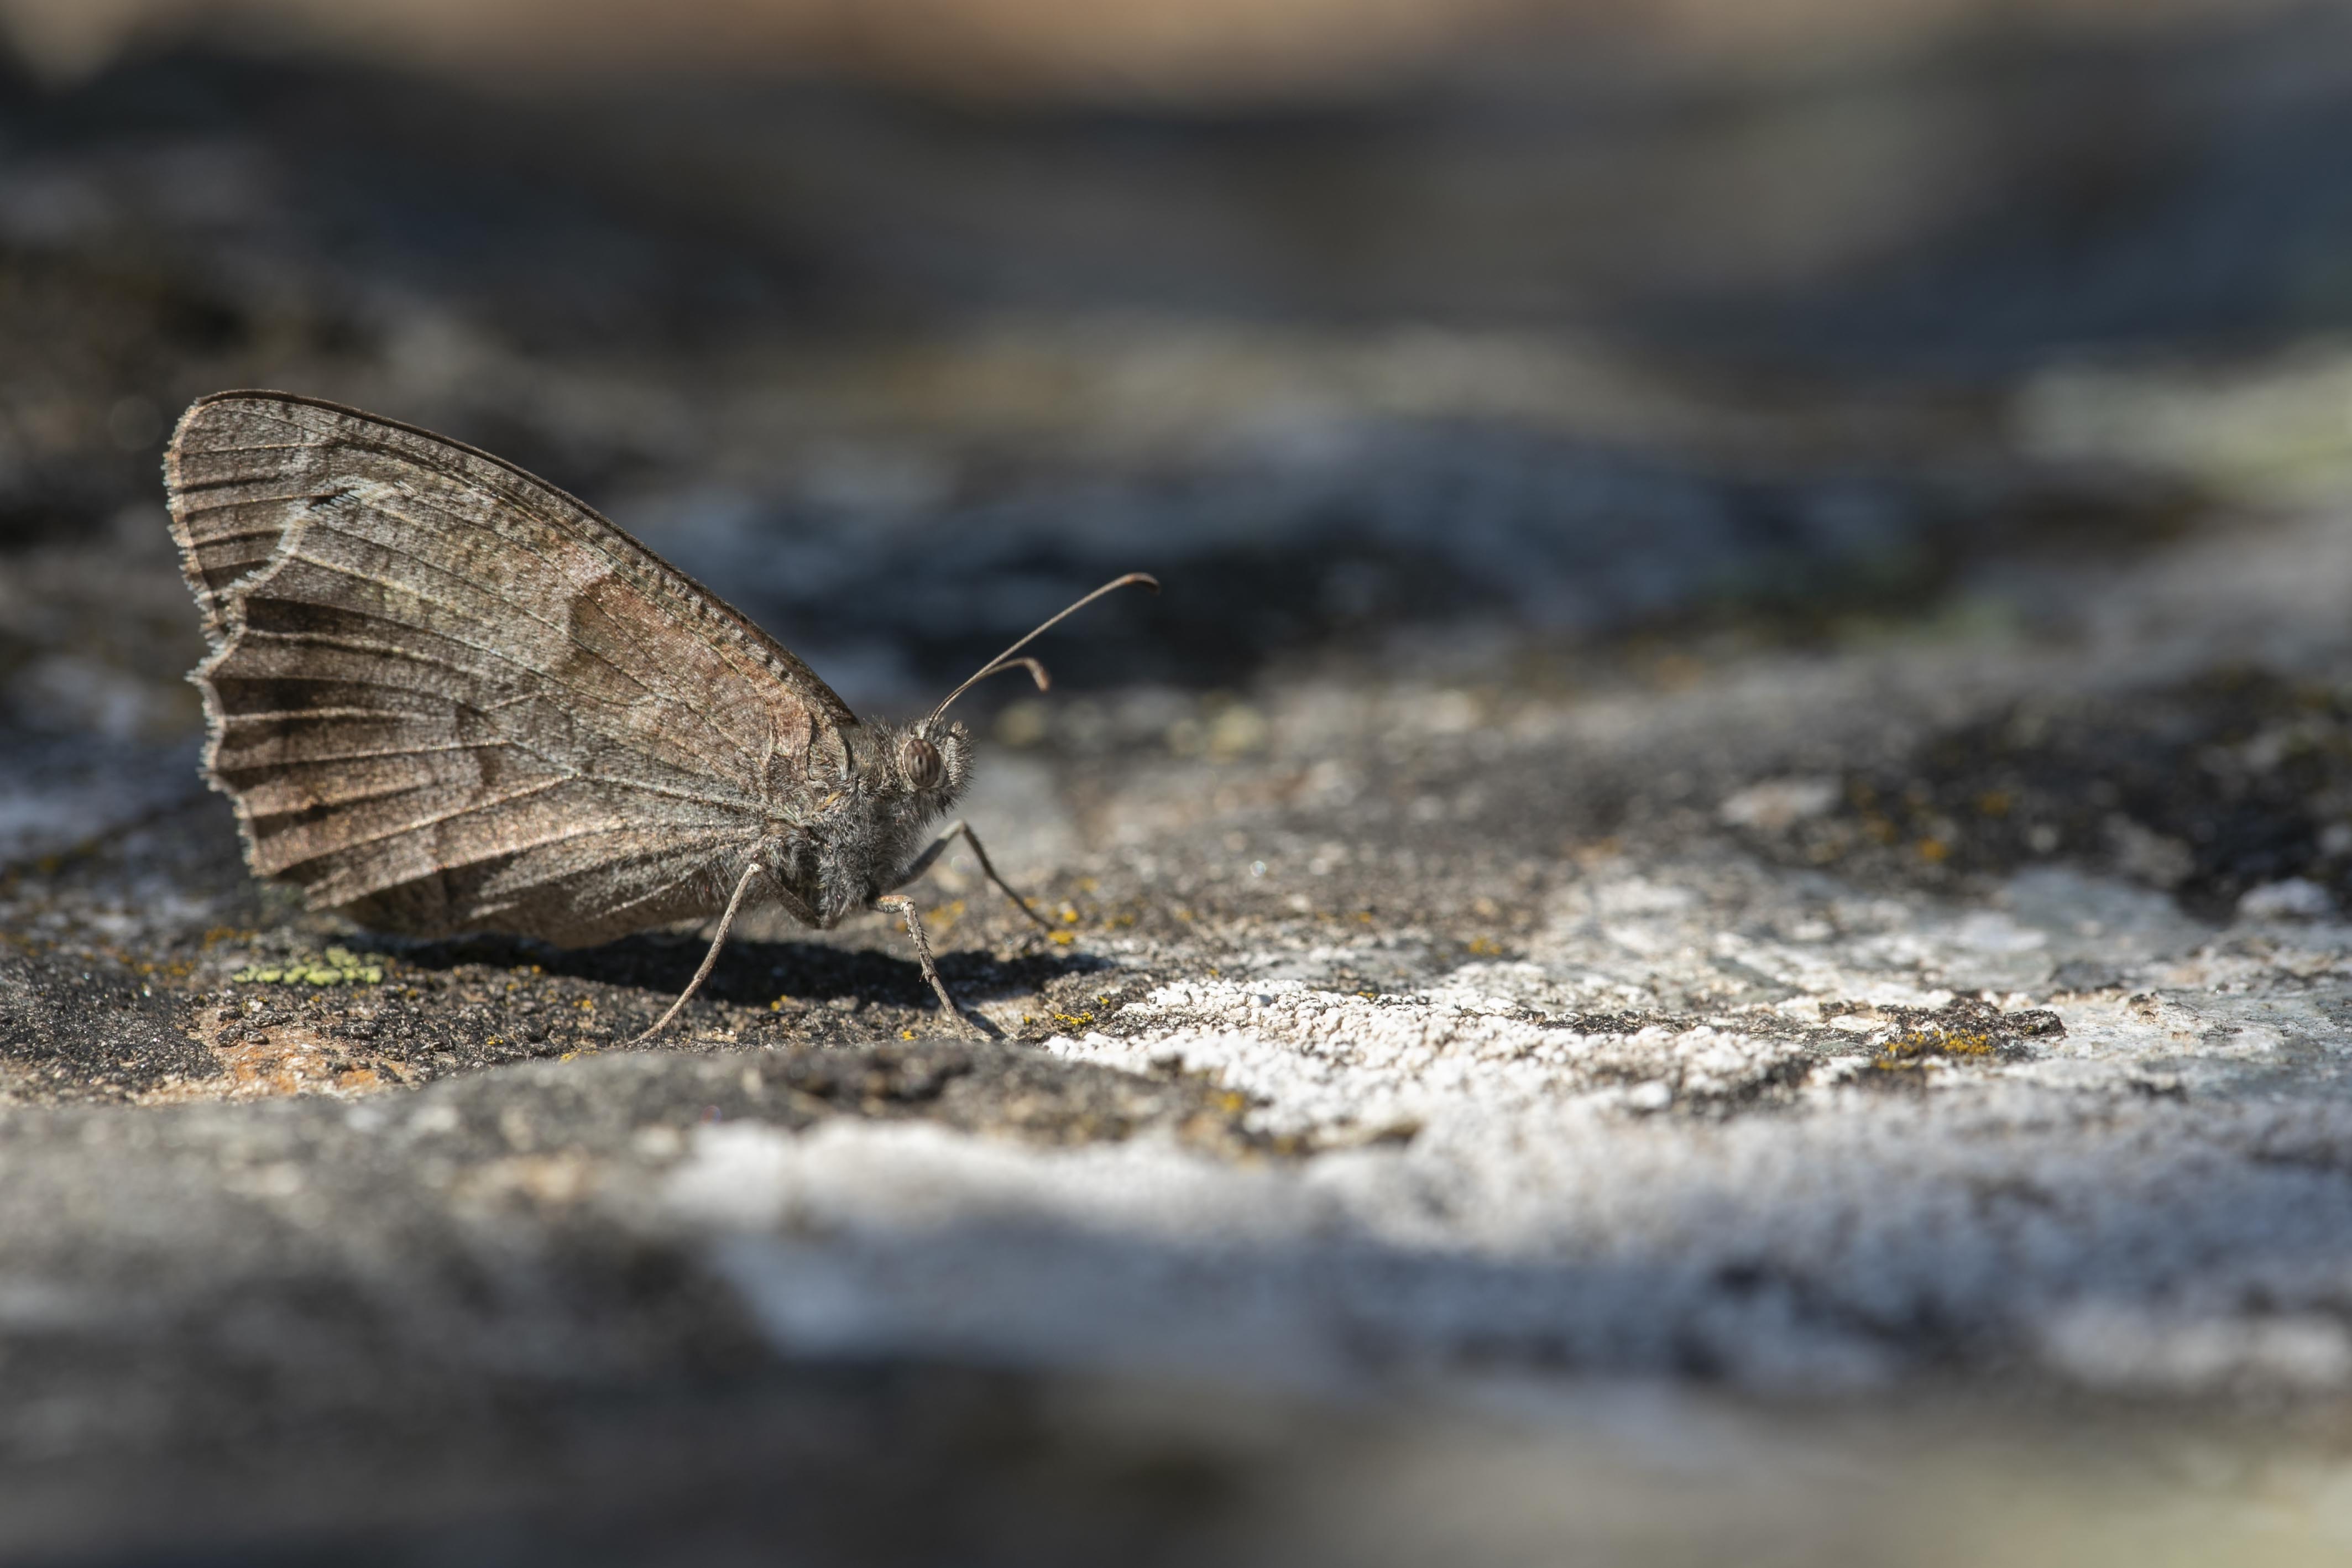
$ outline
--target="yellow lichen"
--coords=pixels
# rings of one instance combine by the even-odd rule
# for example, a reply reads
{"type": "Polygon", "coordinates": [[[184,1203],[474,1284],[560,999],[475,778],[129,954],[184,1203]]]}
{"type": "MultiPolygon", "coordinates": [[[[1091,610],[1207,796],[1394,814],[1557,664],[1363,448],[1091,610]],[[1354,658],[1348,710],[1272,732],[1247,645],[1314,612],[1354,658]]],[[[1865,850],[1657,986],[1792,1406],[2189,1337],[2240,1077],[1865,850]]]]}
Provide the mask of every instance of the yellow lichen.
{"type": "Polygon", "coordinates": [[[1884,1070],[1920,1068],[1931,1061],[1940,1059],[1992,1058],[1999,1051],[1996,1038],[1979,1031],[1950,1032],[1931,1028],[1911,1030],[1882,1045],[1873,1065],[1884,1070]]]}

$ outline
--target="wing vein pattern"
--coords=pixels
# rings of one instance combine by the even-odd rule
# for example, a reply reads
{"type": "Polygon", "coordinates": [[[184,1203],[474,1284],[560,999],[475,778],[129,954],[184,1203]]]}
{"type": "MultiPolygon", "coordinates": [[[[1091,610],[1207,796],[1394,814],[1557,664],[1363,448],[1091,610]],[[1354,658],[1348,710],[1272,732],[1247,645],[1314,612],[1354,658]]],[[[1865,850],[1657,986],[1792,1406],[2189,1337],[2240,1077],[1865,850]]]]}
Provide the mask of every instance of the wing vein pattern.
{"type": "Polygon", "coordinates": [[[742,616],[570,496],[475,448],[331,404],[273,393],[226,393],[198,402],[180,422],[165,461],[173,528],[212,652],[194,673],[211,722],[206,776],[234,802],[254,869],[303,886],[313,908],[342,908],[367,924],[422,936],[494,929],[574,946],[717,910],[773,816],[761,788],[762,758],[824,788],[847,775],[852,714],[806,667],[742,616]]]}

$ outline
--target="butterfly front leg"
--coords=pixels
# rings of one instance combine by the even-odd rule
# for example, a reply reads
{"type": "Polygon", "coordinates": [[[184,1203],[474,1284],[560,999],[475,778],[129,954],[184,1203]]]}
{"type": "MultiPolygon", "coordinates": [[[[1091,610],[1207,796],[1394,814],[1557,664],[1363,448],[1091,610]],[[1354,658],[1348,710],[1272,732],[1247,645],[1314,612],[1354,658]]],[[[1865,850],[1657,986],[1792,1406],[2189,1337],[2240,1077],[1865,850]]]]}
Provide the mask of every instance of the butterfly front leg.
{"type": "Polygon", "coordinates": [[[965,822],[959,820],[951,824],[906,868],[892,885],[892,891],[874,900],[876,908],[903,916],[923,973],[946,1010],[971,1028],[971,1022],[957,1006],[940,976],[912,900],[895,892],[922,876],[959,836],[969,844],[985,875],[1027,916],[1044,929],[1052,929],[998,873],[976,836],[965,822]]]}
{"type": "Polygon", "coordinates": [[[1020,910],[1042,929],[1050,931],[1053,927],[1030,906],[1029,902],[1008,885],[996,870],[976,836],[965,822],[960,819],[951,824],[915,858],[891,886],[891,891],[906,887],[925,873],[959,835],[968,843],[986,877],[1007,896],[1020,910]]]}

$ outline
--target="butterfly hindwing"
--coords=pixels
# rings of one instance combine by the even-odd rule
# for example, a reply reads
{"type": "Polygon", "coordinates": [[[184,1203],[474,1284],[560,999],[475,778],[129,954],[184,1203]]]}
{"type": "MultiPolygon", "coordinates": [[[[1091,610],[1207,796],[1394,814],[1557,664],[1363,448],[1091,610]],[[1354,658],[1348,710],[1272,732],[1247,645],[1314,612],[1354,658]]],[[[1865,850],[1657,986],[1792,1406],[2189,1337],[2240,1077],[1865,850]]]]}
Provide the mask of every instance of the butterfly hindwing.
{"type": "Polygon", "coordinates": [[[198,402],[180,422],[166,461],[173,529],[213,651],[195,674],[210,719],[207,774],[236,804],[254,869],[305,886],[313,907],[342,907],[367,924],[425,935],[488,928],[575,945],[717,910],[754,843],[772,829],[774,791],[804,781],[820,794],[848,764],[843,732],[857,721],[807,668],[734,611],[572,498],[474,448],[335,405],[272,393],[226,393],[198,402]]]}

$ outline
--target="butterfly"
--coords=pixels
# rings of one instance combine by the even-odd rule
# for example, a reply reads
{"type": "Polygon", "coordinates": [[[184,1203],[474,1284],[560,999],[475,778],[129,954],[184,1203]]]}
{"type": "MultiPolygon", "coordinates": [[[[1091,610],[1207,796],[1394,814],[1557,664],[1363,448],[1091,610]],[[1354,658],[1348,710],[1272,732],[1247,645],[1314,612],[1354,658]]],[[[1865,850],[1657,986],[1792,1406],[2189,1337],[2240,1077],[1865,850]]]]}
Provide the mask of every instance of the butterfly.
{"type": "Polygon", "coordinates": [[[971,1027],[940,978],[914,903],[900,892],[961,837],[989,879],[1034,921],[1046,923],[998,874],[967,824],[945,819],[972,777],[971,737],[942,716],[978,680],[1019,668],[1045,688],[1045,668],[1019,651],[1042,632],[1107,593],[1156,580],[1130,573],[1086,595],[1013,644],[912,725],[864,722],[803,662],[746,617],[579,500],[486,451],[345,406],[278,392],[231,391],[198,399],[177,423],[164,462],[172,529],[211,651],[191,674],[207,714],[205,776],[233,803],[251,870],[302,888],[310,908],[339,910],[363,926],[421,937],[494,931],[578,947],[668,923],[719,916],[719,929],[688,986],[641,1040],[664,1028],[706,981],[746,900],[762,897],[819,930],[869,909],[903,917],[923,974],[949,1016],[971,1027]]]}

